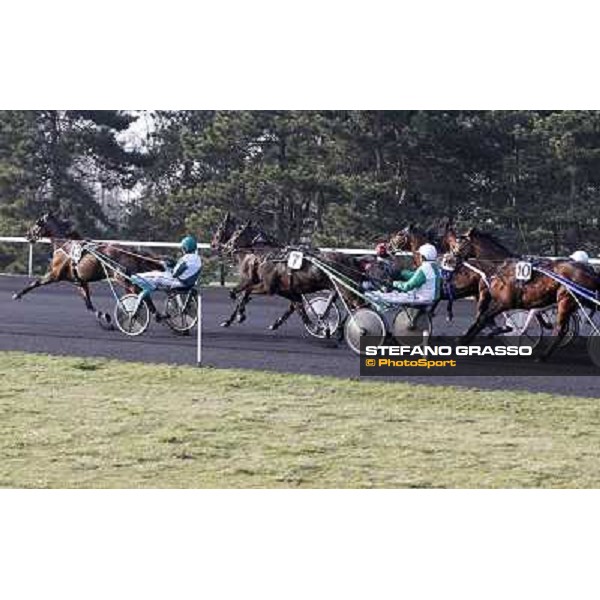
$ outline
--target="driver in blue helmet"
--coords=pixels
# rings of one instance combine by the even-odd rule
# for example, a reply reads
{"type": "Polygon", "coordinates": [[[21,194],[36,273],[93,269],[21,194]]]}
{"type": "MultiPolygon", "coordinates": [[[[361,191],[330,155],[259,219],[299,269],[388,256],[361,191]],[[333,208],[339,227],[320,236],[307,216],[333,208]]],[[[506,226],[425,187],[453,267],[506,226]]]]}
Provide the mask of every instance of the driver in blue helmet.
{"type": "Polygon", "coordinates": [[[202,266],[201,258],[197,251],[197,242],[194,236],[188,235],[181,240],[180,247],[183,255],[171,270],[143,272],[132,276],[132,281],[142,289],[140,299],[146,299],[150,307],[156,315],[158,320],[161,318],[154,306],[150,297],[153,292],[157,290],[168,291],[192,287],[196,282],[200,274],[202,266]]]}

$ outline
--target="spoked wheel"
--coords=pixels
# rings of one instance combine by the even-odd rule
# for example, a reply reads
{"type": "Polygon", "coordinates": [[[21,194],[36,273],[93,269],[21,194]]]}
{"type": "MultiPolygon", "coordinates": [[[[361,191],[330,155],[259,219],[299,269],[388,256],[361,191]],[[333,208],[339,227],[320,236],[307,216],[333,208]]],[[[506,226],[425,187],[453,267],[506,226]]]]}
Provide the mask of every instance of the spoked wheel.
{"type": "Polygon", "coordinates": [[[145,332],[148,327],[150,319],[150,312],[147,304],[144,300],[138,305],[138,296],[134,294],[127,294],[119,299],[115,307],[114,315],[117,326],[121,332],[129,336],[137,336],[145,332]]]}
{"type": "MultiPolygon", "coordinates": [[[[581,324],[581,319],[578,312],[574,312],[569,317],[567,325],[567,332],[557,347],[562,348],[569,346],[580,334],[581,324]]],[[[541,320],[545,335],[552,335],[558,312],[557,307],[555,306],[540,313],[538,317],[541,320]]]]}
{"type": "Polygon", "coordinates": [[[501,334],[504,342],[508,345],[528,346],[533,350],[540,344],[543,334],[543,327],[538,315],[534,313],[530,314],[530,310],[523,310],[519,309],[503,313],[505,327],[509,330],[501,334]]]}
{"type": "Polygon", "coordinates": [[[385,324],[380,315],[373,310],[367,308],[363,308],[352,312],[347,318],[344,329],[345,337],[348,346],[357,354],[361,354],[360,343],[361,338],[367,336],[373,338],[374,345],[381,345],[385,341],[386,335],[386,329],[385,324]]]}
{"type": "Polygon", "coordinates": [[[587,337],[587,351],[589,356],[591,360],[595,366],[600,367],[600,336],[594,334],[587,337]]]}
{"type": "Polygon", "coordinates": [[[165,321],[172,330],[178,333],[185,333],[189,331],[196,325],[198,318],[198,297],[196,289],[186,293],[170,294],[167,299],[165,307],[165,321]]]}
{"type": "Polygon", "coordinates": [[[414,346],[423,344],[431,334],[432,330],[432,320],[429,313],[421,309],[410,307],[401,307],[395,317],[392,326],[392,334],[398,343],[402,345],[414,346]]]}
{"type": "Polygon", "coordinates": [[[308,320],[304,325],[308,333],[312,336],[321,339],[325,339],[333,336],[337,331],[340,324],[341,318],[339,309],[336,304],[335,301],[331,302],[329,297],[325,296],[318,296],[305,301],[305,310],[308,320]]]}

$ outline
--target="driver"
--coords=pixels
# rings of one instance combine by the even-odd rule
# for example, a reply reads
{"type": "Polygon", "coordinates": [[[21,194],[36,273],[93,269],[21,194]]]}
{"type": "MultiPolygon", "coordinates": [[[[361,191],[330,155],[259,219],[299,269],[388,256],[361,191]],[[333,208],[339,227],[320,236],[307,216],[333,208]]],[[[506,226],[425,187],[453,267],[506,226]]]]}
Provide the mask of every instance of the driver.
{"type": "Polygon", "coordinates": [[[568,257],[573,261],[585,264],[589,264],[589,257],[588,253],[582,250],[577,250],[572,254],[568,257]]]}
{"type": "Polygon", "coordinates": [[[400,274],[402,280],[393,282],[394,292],[370,292],[371,297],[375,300],[379,300],[402,303],[419,303],[427,304],[435,302],[440,298],[442,279],[439,266],[436,262],[437,256],[437,249],[431,244],[424,244],[418,249],[416,260],[417,270],[403,270],[400,274]]]}
{"type": "Polygon", "coordinates": [[[157,290],[168,291],[189,288],[195,284],[201,272],[202,264],[201,258],[197,252],[197,242],[194,236],[188,235],[181,240],[180,247],[183,255],[171,270],[143,272],[132,276],[132,281],[142,289],[140,300],[146,299],[151,309],[156,314],[157,320],[161,318],[153,304],[150,295],[157,290]]]}

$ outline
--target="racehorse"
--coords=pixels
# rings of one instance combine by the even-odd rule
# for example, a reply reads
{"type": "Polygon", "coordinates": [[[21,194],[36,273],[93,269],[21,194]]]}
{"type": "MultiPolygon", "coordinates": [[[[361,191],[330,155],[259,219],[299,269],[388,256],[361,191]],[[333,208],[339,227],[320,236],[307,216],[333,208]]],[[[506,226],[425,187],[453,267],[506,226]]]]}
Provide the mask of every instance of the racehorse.
{"type": "MultiPolygon", "coordinates": [[[[450,220],[445,220],[439,234],[436,235],[430,231],[426,232],[412,224],[397,232],[391,236],[388,243],[393,252],[400,251],[411,252],[416,255],[418,248],[424,244],[431,243],[441,250],[445,254],[442,259],[442,270],[443,282],[440,299],[433,305],[433,312],[441,300],[447,300],[447,321],[453,321],[453,301],[469,297],[478,297],[480,293],[480,281],[482,274],[481,269],[470,267],[463,263],[457,264],[453,261],[452,250],[457,245],[457,237],[450,220]]],[[[512,255],[507,251],[504,257],[512,255]]]]}
{"type": "MultiPolygon", "coordinates": [[[[44,276],[35,280],[13,295],[13,299],[18,300],[28,293],[40,287],[59,282],[68,282],[77,285],[88,310],[94,311],[99,321],[111,325],[111,315],[96,310],[91,300],[90,283],[107,279],[107,274],[101,262],[92,254],[84,252],[78,264],[73,261],[72,254],[75,245],[85,241],[69,222],[62,220],[49,212],[38,219],[27,233],[26,237],[31,244],[42,238],[50,238],[53,247],[53,251],[49,269],[44,276]]],[[[95,251],[120,265],[125,273],[135,273],[152,270],[164,270],[164,262],[154,255],[135,253],[113,244],[103,243],[95,245],[95,251]]],[[[136,288],[132,283],[115,273],[114,277],[129,293],[134,293],[136,288]]]]}
{"type": "MultiPolygon", "coordinates": [[[[268,255],[282,247],[280,243],[261,229],[254,227],[250,220],[241,225],[228,211],[217,228],[211,240],[211,250],[221,255],[230,256],[235,259],[240,276],[241,282],[249,278],[255,267],[255,263],[264,260],[268,255]]],[[[229,327],[236,319],[240,324],[246,320],[245,305],[250,299],[249,294],[237,301],[235,308],[230,317],[220,324],[224,327],[229,327]]],[[[289,309],[271,325],[269,329],[277,329],[294,311],[289,309]]],[[[230,297],[235,301],[240,291],[239,284],[230,291],[230,297]]]]}
{"type": "MultiPolygon", "coordinates": [[[[557,315],[553,333],[553,340],[540,358],[545,361],[560,344],[568,330],[569,317],[578,309],[578,304],[566,287],[551,277],[536,270],[538,267],[555,274],[593,292],[600,292],[600,279],[590,267],[568,260],[536,259],[532,261],[533,267],[530,279],[526,281],[519,281],[516,276],[516,269],[519,259],[513,256],[504,260],[499,265],[492,257],[495,252],[507,249],[490,235],[472,229],[464,235],[460,237],[454,251],[458,259],[469,260],[478,255],[481,263],[489,273],[487,284],[481,282],[482,294],[477,318],[464,335],[464,342],[470,341],[494,320],[496,316],[505,311],[520,308],[524,309],[541,308],[557,305],[557,315]]],[[[585,300],[581,299],[582,306],[591,306],[585,300]]]]}
{"type": "MultiPolygon", "coordinates": [[[[245,320],[245,307],[253,294],[278,295],[290,301],[290,305],[284,314],[271,325],[269,329],[277,329],[296,311],[305,324],[310,321],[304,307],[304,295],[310,294],[325,290],[337,290],[327,274],[305,257],[300,269],[292,270],[287,266],[288,250],[276,244],[269,235],[260,228],[253,226],[251,222],[247,222],[236,230],[228,242],[222,246],[222,250],[238,257],[238,263],[240,274],[240,282],[231,292],[232,298],[237,300],[234,310],[229,318],[220,325],[227,327],[237,318],[238,322],[245,320]],[[257,242],[262,245],[255,252],[257,242]]],[[[327,252],[308,252],[352,281],[358,286],[366,277],[366,264],[373,261],[373,257],[364,260],[353,258],[341,253],[327,252]]],[[[340,289],[345,301],[352,306],[357,306],[357,299],[345,289],[340,289]]]]}
{"type": "MultiPolygon", "coordinates": [[[[236,224],[236,220],[228,212],[212,239],[211,246],[222,254],[233,257],[236,261],[240,278],[240,282],[230,291],[230,298],[237,301],[233,311],[229,318],[221,323],[221,327],[228,327],[237,319],[238,324],[246,320],[245,305],[250,301],[250,293],[246,289],[260,263],[269,257],[279,253],[282,248],[281,244],[261,229],[257,228],[249,221],[237,226],[231,232],[231,226],[236,224]],[[244,295],[238,299],[238,295],[243,291],[244,295]]],[[[271,325],[270,329],[274,330],[281,326],[298,307],[292,302],[288,310],[271,325]]]]}

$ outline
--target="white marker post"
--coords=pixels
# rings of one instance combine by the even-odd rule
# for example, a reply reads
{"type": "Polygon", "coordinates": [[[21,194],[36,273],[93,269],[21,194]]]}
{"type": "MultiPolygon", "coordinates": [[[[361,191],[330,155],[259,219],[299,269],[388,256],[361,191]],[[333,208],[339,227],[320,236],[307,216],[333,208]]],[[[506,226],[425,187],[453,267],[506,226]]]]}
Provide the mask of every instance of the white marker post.
{"type": "Polygon", "coordinates": [[[33,243],[29,242],[28,261],[28,276],[32,278],[33,268],[33,243]]]}
{"type": "Polygon", "coordinates": [[[197,300],[197,352],[196,356],[197,366],[201,366],[202,360],[202,296],[199,289],[198,291],[197,300]]]}

